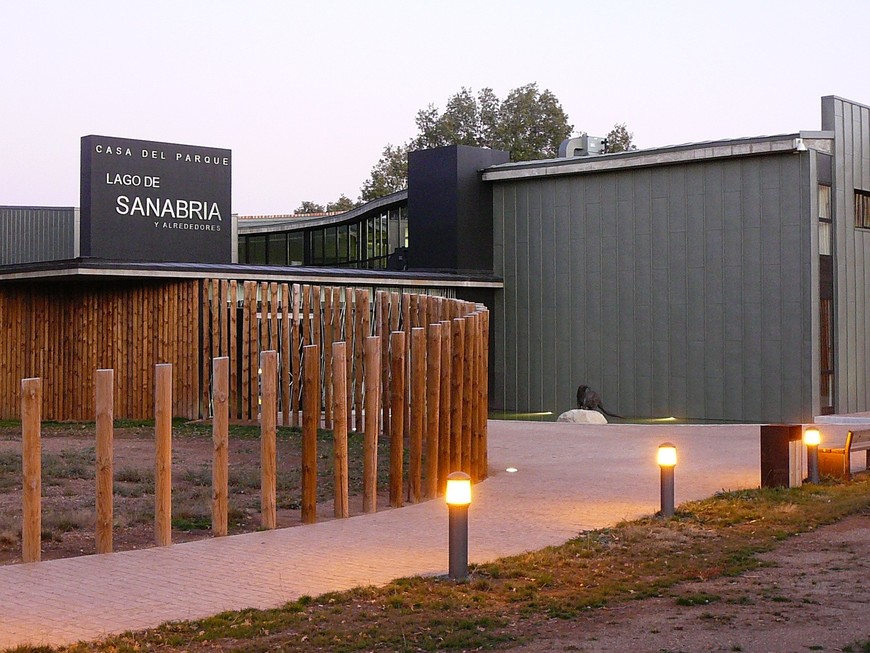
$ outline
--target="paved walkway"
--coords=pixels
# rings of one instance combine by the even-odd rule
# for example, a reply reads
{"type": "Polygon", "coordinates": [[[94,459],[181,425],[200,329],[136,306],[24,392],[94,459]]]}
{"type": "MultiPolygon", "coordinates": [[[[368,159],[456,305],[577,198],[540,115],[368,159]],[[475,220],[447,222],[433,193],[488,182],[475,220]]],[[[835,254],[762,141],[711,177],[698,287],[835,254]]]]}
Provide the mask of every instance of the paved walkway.
{"type": "MultiPolygon", "coordinates": [[[[0,567],[0,649],[21,644],[59,644],[92,639],[108,634],[154,626],[166,621],[201,618],[226,610],[275,607],[300,596],[387,582],[401,576],[447,573],[447,511],[441,499],[395,510],[310,525],[143,550],[0,567]]],[[[656,446],[666,440],[677,444],[676,503],[712,495],[716,490],[758,486],[760,480],[758,426],[608,426],[490,421],[490,478],[476,487],[469,515],[470,562],[479,562],[563,542],[585,529],[597,528],[657,511],[659,499],[659,472],[654,460],[656,446]]]]}

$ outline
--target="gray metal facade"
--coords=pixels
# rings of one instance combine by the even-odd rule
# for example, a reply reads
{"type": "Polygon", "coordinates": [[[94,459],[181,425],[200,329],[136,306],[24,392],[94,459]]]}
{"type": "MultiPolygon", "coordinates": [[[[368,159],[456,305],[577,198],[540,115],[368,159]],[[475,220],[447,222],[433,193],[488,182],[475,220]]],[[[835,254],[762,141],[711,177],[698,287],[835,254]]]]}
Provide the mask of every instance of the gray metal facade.
{"type": "Polygon", "coordinates": [[[836,316],[835,348],[837,353],[836,400],[838,412],[870,411],[870,296],[870,230],[855,227],[855,190],[870,191],[870,107],[829,95],[822,99],[822,128],[834,133],[833,172],[834,245],[836,316]]]}
{"type": "Polygon", "coordinates": [[[78,209],[67,207],[18,207],[0,206],[0,265],[71,259],[78,256],[78,209]]]}
{"type": "Polygon", "coordinates": [[[581,382],[599,390],[608,409],[625,416],[760,421],[809,421],[818,402],[817,328],[817,217],[811,166],[814,153],[796,147],[794,136],[753,143],[698,145],[669,153],[647,155],[648,164],[628,156],[563,166],[551,161],[500,176],[491,167],[483,177],[494,182],[495,273],[504,276],[505,290],[496,294],[492,406],[523,411],[564,411],[574,406],[576,388],[581,382]]]}

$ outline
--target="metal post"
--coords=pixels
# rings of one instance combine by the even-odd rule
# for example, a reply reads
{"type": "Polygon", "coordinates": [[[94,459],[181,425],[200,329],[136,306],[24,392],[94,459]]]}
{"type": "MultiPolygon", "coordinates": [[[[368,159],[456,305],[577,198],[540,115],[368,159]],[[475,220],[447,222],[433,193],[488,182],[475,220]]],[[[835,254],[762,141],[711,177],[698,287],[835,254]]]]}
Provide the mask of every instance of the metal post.
{"type": "Polygon", "coordinates": [[[818,445],[807,445],[807,453],[808,473],[809,481],[814,484],[818,484],[820,482],[819,471],[818,445]]]}
{"type": "Polygon", "coordinates": [[[462,581],[466,580],[468,576],[468,504],[463,505],[449,505],[449,578],[453,580],[462,581]]]}
{"type": "Polygon", "coordinates": [[[674,497],[675,493],[674,470],[674,466],[661,466],[661,513],[663,517],[673,517],[675,512],[675,502],[674,497]]]}

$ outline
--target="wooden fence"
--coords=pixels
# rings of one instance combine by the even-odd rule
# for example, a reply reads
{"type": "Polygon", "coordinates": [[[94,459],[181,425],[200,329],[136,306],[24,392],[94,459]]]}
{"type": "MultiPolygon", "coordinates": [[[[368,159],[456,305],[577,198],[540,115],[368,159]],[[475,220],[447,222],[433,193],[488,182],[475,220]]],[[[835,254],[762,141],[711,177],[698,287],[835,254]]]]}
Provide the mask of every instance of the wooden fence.
{"type": "MultiPolygon", "coordinates": [[[[347,516],[347,432],[354,423],[360,432],[365,424],[363,511],[376,510],[378,433],[390,436],[389,500],[392,506],[433,497],[445,487],[448,472],[464,470],[476,481],[487,477],[487,372],[488,312],[480,305],[419,295],[379,292],[374,303],[365,290],[325,288],[325,303],[318,287],[278,288],[244,284],[240,323],[229,282],[206,282],[202,288],[202,356],[214,354],[203,374],[201,386],[208,387],[202,405],[214,406],[213,527],[217,535],[226,534],[227,490],[227,426],[231,406],[245,418],[255,417],[261,424],[262,526],[275,528],[275,433],[280,402],[285,423],[303,418],[302,519],[306,524],[316,520],[316,427],[335,418],[335,516],[347,516]],[[219,355],[223,344],[237,357],[219,355]],[[240,375],[233,387],[231,367],[240,375]],[[257,301],[256,290],[270,293],[257,301]]],[[[22,537],[23,560],[32,562],[40,559],[41,483],[39,426],[46,401],[43,378],[20,380],[20,413],[23,429],[22,462],[25,489],[22,537]]],[[[171,407],[177,407],[172,387],[187,387],[175,380],[172,364],[158,363],[147,385],[153,398],[155,429],[155,541],[158,546],[171,543],[171,407]]],[[[111,369],[94,370],[91,391],[97,425],[97,539],[99,552],[112,550],[111,434],[117,374],[111,369]]],[[[179,351],[164,343],[164,351],[179,351]]],[[[186,363],[179,368],[189,374],[186,363]]]]}

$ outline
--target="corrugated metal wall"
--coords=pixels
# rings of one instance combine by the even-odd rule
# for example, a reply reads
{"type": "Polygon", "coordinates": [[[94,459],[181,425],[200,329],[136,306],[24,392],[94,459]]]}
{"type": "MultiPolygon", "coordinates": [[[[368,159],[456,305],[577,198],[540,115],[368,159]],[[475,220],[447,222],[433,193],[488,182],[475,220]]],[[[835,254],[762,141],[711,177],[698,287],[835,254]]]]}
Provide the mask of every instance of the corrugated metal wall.
{"type": "Polygon", "coordinates": [[[77,256],[77,246],[76,227],[78,219],[78,210],[73,208],[0,206],[0,265],[56,260],[72,259],[77,256]]]}
{"type": "Polygon", "coordinates": [[[870,297],[870,230],[855,228],[855,189],[870,191],[870,108],[837,97],[824,97],[822,101],[822,129],[834,131],[835,145],[833,164],[835,250],[836,342],[837,356],[835,405],[837,412],[870,411],[870,297]]]}
{"type": "Polygon", "coordinates": [[[498,182],[494,184],[495,272],[504,276],[506,290],[496,295],[493,405],[523,411],[563,411],[574,407],[576,387],[582,382],[599,390],[609,410],[628,416],[667,416],[756,421],[809,420],[813,395],[813,364],[811,233],[808,174],[807,156],[789,153],[571,176],[498,182]]]}

